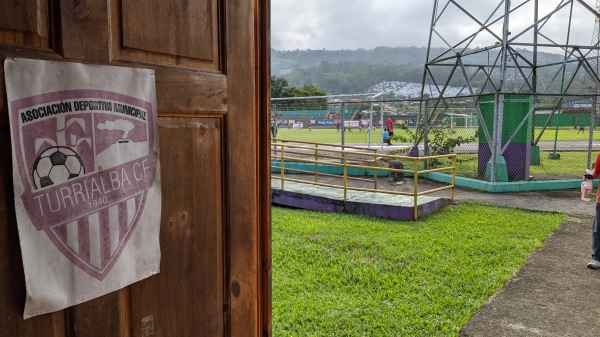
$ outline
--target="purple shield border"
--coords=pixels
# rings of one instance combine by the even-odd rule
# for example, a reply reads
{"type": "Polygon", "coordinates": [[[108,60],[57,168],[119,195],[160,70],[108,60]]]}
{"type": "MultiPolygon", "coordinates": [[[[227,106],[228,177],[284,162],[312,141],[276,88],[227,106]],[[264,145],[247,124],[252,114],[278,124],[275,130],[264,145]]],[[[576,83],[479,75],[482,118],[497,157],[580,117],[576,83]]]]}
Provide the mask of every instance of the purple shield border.
{"type": "Polygon", "coordinates": [[[105,211],[110,207],[123,202],[130,198],[136,199],[136,212],[128,229],[123,233],[123,237],[120,238],[117,250],[111,255],[106,253],[106,240],[101,240],[100,254],[103,260],[108,260],[99,268],[95,268],[90,262],[83,258],[81,252],[78,254],[73,251],[55,229],[64,224],[60,224],[44,230],[48,236],[59,250],[74,264],[89,275],[100,281],[102,281],[110,271],[120,256],[128,241],[136,227],[146,202],[147,192],[142,192],[136,195],[128,197],[120,201],[102,208],[97,211],[101,212],[105,211]]]}
{"type": "MultiPolygon", "coordinates": [[[[154,113],[152,104],[137,98],[112,92],[100,90],[69,90],[38,95],[17,100],[10,102],[11,109],[12,125],[11,125],[13,144],[18,144],[18,148],[22,148],[21,139],[21,134],[19,126],[18,111],[23,108],[41,104],[48,102],[79,98],[84,99],[103,99],[116,101],[140,107],[148,111],[147,117],[148,129],[149,153],[154,153],[155,146],[154,141],[154,124],[154,113]]],[[[28,172],[25,168],[25,164],[21,152],[16,157],[19,172],[24,188],[30,191],[33,190],[28,178],[28,172]]]]}
{"type": "MultiPolygon", "coordinates": [[[[22,139],[18,111],[24,108],[49,102],[72,99],[102,99],[116,101],[142,108],[147,111],[148,139],[149,152],[151,156],[157,156],[157,151],[155,151],[155,117],[152,103],[133,97],[117,93],[107,91],[82,89],[83,90],[69,90],[38,95],[16,100],[10,102],[11,112],[11,124],[12,138],[15,151],[22,150],[23,146],[21,142],[22,139]]],[[[107,265],[105,265],[102,271],[97,271],[89,265],[83,262],[74,253],[70,251],[56,234],[52,232],[51,228],[46,228],[45,232],[62,254],[66,257],[73,263],[85,272],[96,279],[101,280],[106,276],[118,259],[128,240],[135,229],[145,205],[147,193],[147,189],[142,195],[137,197],[133,195],[125,198],[139,198],[140,202],[133,220],[127,233],[119,245],[119,249],[114,253],[107,265]]],[[[25,165],[22,153],[16,153],[15,156],[17,163],[18,172],[25,192],[33,191],[25,165]]],[[[147,186],[152,187],[155,177],[153,175],[147,186]]],[[[101,209],[110,207],[109,204],[101,209]]],[[[23,195],[17,197],[23,198],[23,195]]]]}

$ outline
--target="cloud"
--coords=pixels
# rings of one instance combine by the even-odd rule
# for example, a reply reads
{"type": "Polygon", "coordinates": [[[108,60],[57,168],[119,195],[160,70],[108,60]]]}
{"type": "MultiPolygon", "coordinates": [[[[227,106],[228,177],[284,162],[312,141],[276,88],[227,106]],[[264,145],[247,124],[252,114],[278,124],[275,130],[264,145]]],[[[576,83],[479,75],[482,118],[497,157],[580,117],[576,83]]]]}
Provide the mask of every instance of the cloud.
{"type": "Polygon", "coordinates": [[[129,132],[135,128],[133,127],[135,127],[133,123],[129,121],[121,119],[117,119],[113,121],[109,120],[103,123],[99,123],[96,127],[100,130],[118,130],[123,132],[122,138],[125,139],[127,138],[129,132]]]}
{"type": "MultiPolygon", "coordinates": [[[[426,47],[428,44],[434,1],[372,0],[368,1],[328,0],[272,0],[271,5],[271,44],[274,49],[283,50],[306,49],[353,49],[362,48],[371,49],[378,46],[411,46],[426,47]]],[[[432,35],[432,47],[445,46],[447,42],[453,44],[463,41],[480,28],[480,23],[496,19],[504,10],[504,2],[500,0],[456,0],[459,5],[477,19],[478,23],[457,7],[445,0],[438,0],[437,14],[440,19],[436,24],[437,33],[432,35]]],[[[594,24],[594,16],[578,2],[574,1],[570,43],[591,44],[594,24]]],[[[510,30],[516,34],[533,24],[533,1],[519,0],[511,0],[511,8],[518,8],[510,17],[510,30]]],[[[566,42],[570,3],[542,27],[545,36],[556,42],[566,42]]],[[[555,9],[563,1],[559,0],[540,0],[539,17],[541,18],[555,9]]],[[[496,40],[493,34],[484,31],[471,43],[482,45],[493,44],[496,40]]],[[[490,27],[497,36],[502,36],[502,20],[490,27]]],[[[520,39],[531,38],[532,34],[526,33],[520,39]]],[[[591,7],[596,7],[590,0],[584,0],[591,7]]]]}
{"type": "MultiPolygon", "coordinates": [[[[396,46],[401,45],[402,39],[401,34],[405,25],[404,21],[412,16],[399,15],[404,10],[415,5],[406,6],[405,1],[391,0],[357,1],[337,0],[275,0],[271,2],[272,14],[272,46],[276,49],[342,49],[373,48],[379,46],[396,46]]],[[[429,22],[421,22],[422,28],[426,30],[429,22]]]]}

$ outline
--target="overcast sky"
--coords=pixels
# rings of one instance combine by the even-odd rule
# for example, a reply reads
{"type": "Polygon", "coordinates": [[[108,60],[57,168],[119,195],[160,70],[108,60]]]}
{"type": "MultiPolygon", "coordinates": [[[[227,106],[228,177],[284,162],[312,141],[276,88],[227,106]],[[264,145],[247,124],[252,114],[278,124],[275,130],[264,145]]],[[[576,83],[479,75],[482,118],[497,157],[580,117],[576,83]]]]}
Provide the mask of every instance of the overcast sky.
{"type": "MultiPolygon", "coordinates": [[[[330,50],[363,48],[370,49],[379,46],[393,47],[402,46],[427,47],[434,0],[271,0],[271,47],[280,50],[309,49],[326,49],[330,50]]],[[[476,31],[479,26],[471,19],[454,6],[449,6],[436,26],[443,38],[453,44],[476,31]]],[[[575,0],[571,30],[570,43],[591,45],[594,23],[594,17],[575,0]]],[[[557,42],[566,42],[566,33],[568,25],[570,7],[567,6],[559,12],[543,27],[548,37],[557,42]]],[[[458,0],[457,2],[483,23],[498,5],[503,13],[502,0],[458,0]]],[[[530,26],[533,21],[533,0],[511,0],[512,9],[525,2],[527,3],[510,17],[510,26],[513,33],[530,26]]],[[[540,0],[540,17],[549,14],[562,0],[540,0]]],[[[472,44],[483,45],[494,39],[488,34],[480,34],[479,40],[472,44]]],[[[434,35],[432,46],[440,46],[444,44],[440,37],[434,35]]],[[[583,0],[591,6],[595,8],[595,0],[583,0]]],[[[444,7],[448,0],[439,0],[440,7],[444,7]]],[[[495,31],[501,32],[501,25],[497,23],[495,31]]]]}

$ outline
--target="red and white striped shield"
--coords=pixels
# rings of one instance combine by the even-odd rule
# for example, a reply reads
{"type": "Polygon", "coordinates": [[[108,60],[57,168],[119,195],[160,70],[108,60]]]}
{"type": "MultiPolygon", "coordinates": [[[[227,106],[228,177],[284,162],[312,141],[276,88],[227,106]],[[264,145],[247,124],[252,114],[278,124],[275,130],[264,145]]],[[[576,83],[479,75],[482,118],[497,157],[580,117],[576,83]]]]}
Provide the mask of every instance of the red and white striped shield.
{"type": "Polygon", "coordinates": [[[159,240],[161,208],[160,169],[157,131],[155,76],[152,69],[96,65],[15,58],[5,60],[4,67],[12,146],[14,202],[25,276],[26,296],[23,318],[63,309],[112,292],[160,272],[160,244],[159,240]]]}
{"type": "Polygon", "coordinates": [[[56,92],[25,98],[11,102],[12,124],[13,141],[17,144],[16,160],[20,179],[25,189],[20,198],[34,227],[46,233],[60,252],[87,274],[99,280],[105,277],[119,257],[138,221],[146,203],[147,193],[154,181],[157,156],[155,149],[152,107],[148,102],[111,92],[96,90],[74,90],[56,92]]]}

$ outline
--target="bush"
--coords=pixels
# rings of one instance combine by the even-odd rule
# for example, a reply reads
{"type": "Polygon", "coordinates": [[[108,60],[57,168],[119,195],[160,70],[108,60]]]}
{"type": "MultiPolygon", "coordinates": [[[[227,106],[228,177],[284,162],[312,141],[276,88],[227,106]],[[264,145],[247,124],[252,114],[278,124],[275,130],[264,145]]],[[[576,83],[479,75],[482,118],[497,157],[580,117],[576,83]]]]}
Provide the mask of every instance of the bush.
{"type": "MultiPolygon", "coordinates": [[[[464,143],[470,143],[478,140],[478,131],[476,131],[474,135],[470,137],[456,136],[456,131],[450,127],[450,121],[444,120],[429,126],[428,141],[428,155],[441,155],[454,153],[454,149],[458,146],[464,143]]],[[[410,129],[404,124],[399,127],[409,135],[408,137],[401,135],[392,137],[402,142],[415,143],[415,140],[422,139],[422,135],[425,127],[421,121],[417,129],[410,129]],[[418,129],[420,132],[416,133],[418,129]]],[[[434,159],[429,163],[433,166],[437,166],[441,164],[440,160],[434,159]]]]}

